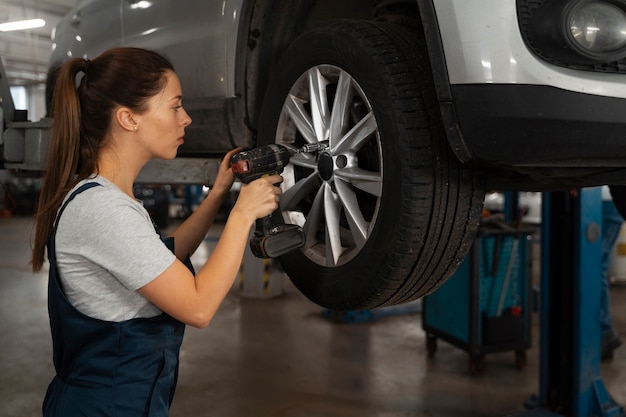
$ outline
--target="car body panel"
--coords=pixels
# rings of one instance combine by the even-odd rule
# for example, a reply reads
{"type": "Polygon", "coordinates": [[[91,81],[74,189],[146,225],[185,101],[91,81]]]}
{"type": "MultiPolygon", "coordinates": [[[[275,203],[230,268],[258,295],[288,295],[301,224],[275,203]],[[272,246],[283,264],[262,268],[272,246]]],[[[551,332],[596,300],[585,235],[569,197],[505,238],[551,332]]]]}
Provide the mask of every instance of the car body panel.
{"type": "Polygon", "coordinates": [[[180,78],[185,80],[185,98],[212,97],[233,97],[235,90],[233,72],[234,72],[237,32],[242,1],[202,0],[185,0],[184,4],[168,1],[153,1],[150,7],[142,8],[136,7],[139,1],[123,1],[123,32],[122,45],[156,49],[174,62],[176,71],[180,78]]]}
{"type": "Polygon", "coordinates": [[[519,29],[515,0],[480,0],[480,8],[475,0],[439,0],[434,2],[442,39],[450,84],[484,84],[489,83],[512,84],[547,85],[570,91],[612,97],[626,98],[626,75],[611,74],[572,70],[547,63],[532,53],[525,44],[519,29]]]}
{"type": "MultiPolygon", "coordinates": [[[[560,178],[566,188],[570,183],[565,178],[576,179],[580,184],[592,180],[592,176],[576,169],[586,168],[595,169],[594,176],[605,170],[614,171],[605,173],[615,177],[611,181],[624,182],[626,176],[614,169],[624,168],[626,151],[626,126],[623,115],[626,111],[626,100],[610,97],[578,93],[542,85],[496,84],[483,85],[469,84],[452,85],[458,126],[463,135],[464,145],[469,156],[467,163],[484,167],[494,166],[521,173],[531,173],[539,183],[551,176],[558,180],[551,180],[549,186],[554,188],[560,178]]],[[[609,181],[605,176],[602,180],[598,177],[594,181],[609,181]]],[[[536,189],[528,185],[523,185],[529,190],[536,189]]]]}
{"type": "Polygon", "coordinates": [[[557,190],[610,183],[623,184],[625,180],[626,124],[622,116],[626,110],[626,79],[624,75],[571,69],[551,64],[531,52],[521,36],[515,1],[486,0],[481,2],[461,0],[441,1],[421,1],[423,11],[432,6],[431,21],[425,22],[425,29],[438,28],[428,39],[439,94],[441,110],[452,150],[461,161],[486,172],[486,180],[491,188],[527,190],[557,190]]]}
{"type": "Polygon", "coordinates": [[[234,135],[228,125],[225,115],[226,102],[236,96],[235,66],[241,11],[243,0],[186,0],[182,8],[180,2],[163,0],[144,1],[130,0],[79,0],[75,6],[56,28],[55,45],[50,59],[49,72],[51,80],[56,68],[69,57],[93,58],[105,50],[117,46],[132,46],[156,50],[168,57],[172,62],[183,86],[184,105],[194,122],[187,130],[186,142],[178,154],[187,157],[207,156],[222,153],[245,142],[245,138],[238,142],[233,139],[234,135]]]}
{"type": "Polygon", "coordinates": [[[122,33],[121,6],[124,0],[111,0],[107,1],[97,0],[80,0],[72,10],[62,19],[53,32],[53,44],[49,67],[57,67],[64,61],[73,57],[92,58],[100,52],[121,41],[122,33]]]}
{"type": "Polygon", "coordinates": [[[235,95],[234,72],[237,37],[242,0],[227,1],[209,0],[186,0],[183,8],[179,2],[158,0],[150,2],[142,2],[134,0],[81,0],[62,21],[55,32],[55,44],[51,59],[51,67],[58,65],[69,57],[93,58],[106,49],[117,46],[134,46],[157,50],[172,60],[180,78],[185,80],[185,96],[190,99],[202,97],[231,97],[235,95]],[[142,4],[149,4],[149,7],[138,7],[142,4]]]}

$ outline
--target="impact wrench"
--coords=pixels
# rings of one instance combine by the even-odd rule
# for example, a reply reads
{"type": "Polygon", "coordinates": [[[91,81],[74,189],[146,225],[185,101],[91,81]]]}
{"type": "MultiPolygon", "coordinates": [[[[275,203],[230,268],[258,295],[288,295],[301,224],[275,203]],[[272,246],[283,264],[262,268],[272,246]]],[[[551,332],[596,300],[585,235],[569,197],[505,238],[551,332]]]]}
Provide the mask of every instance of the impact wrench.
{"type": "MultiPolygon", "coordinates": [[[[233,156],[231,160],[231,167],[234,174],[242,183],[247,184],[261,177],[277,174],[281,174],[292,156],[298,153],[321,151],[328,146],[324,143],[306,144],[299,149],[291,149],[283,145],[277,144],[266,145],[253,149],[240,152],[233,156]]],[[[257,219],[254,233],[249,242],[252,253],[259,258],[273,258],[281,256],[303,246],[304,242],[304,232],[300,226],[291,224],[272,224],[272,214],[261,219],[257,219]]]]}

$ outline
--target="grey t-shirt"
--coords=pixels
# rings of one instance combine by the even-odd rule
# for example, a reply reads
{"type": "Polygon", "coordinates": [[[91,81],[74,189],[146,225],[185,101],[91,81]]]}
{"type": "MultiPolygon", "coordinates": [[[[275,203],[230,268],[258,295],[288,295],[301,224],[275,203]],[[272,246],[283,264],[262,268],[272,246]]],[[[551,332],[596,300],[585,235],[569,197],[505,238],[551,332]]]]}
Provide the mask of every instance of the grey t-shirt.
{"type": "Polygon", "coordinates": [[[151,317],[161,314],[160,310],[136,291],[150,282],[166,270],[175,260],[175,255],[165,246],[156,232],[149,216],[141,202],[130,197],[105,178],[97,176],[77,184],[77,188],[86,182],[96,182],[102,185],[84,191],[68,204],[60,219],[56,235],[56,250],[58,270],[66,294],[71,304],[84,314],[98,319],[117,322],[139,317],[151,317]]]}

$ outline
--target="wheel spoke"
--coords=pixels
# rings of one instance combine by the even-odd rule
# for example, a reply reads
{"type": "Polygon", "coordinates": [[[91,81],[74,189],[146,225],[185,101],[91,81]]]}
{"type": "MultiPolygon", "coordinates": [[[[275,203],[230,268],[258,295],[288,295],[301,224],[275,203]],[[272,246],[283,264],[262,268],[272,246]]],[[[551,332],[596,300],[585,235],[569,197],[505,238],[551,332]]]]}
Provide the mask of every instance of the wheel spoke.
{"type": "Polygon", "coordinates": [[[354,189],[347,183],[343,181],[335,181],[335,184],[338,196],[343,206],[346,217],[350,227],[350,231],[358,248],[363,247],[367,239],[369,226],[369,222],[366,221],[363,216],[358,203],[354,189]]]}
{"type": "Polygon", "coordinates": [[[368,140],[371,134],[377,130],[377,126],[375,118],[372,112],[370,112],[358,122],[330,151],[335,155],[350,151],[355,151],[361,148],[364,142],[368,140]]]}
{"type": "Polygon", "coordinates": [[[290,94],[285,101],[284,108],[290,116],[299,132],[300,132],[307,142],[312,143],[317,142],[312,122],[304,106],[304,102],[296,96],[290,94]]]}
{"type": "Polygon", "coordinates": [[[296,183],[284,192],[281,196],[280,202],[281,210],[286,211],[295,210],[299,202],[305,197],[310,194],[319,187],[319,177],[315,171],[312,174],[296,183]]]}
{"type": "Polygon", "coordinates": [[[325,188],[321,186],[316,195],[303,228],[305,239],[304,249],[310,248],[318,242],[316,237],[323,215],[324,206],[323,201],[325,188]]]}
{"type": "Polygon", "coordinates": [[[314,155],[306,153],[300,153],[295,155],[290,158],[290,163],[296,166],[302,167],[314,170],[317,170],[317,163],[314,155]]]}
{"type": "Polygon", "coordinates": [[[327,264],[334,262],[330,265],[336,265],[345,248],[342,248],[340,230],[341,232],[340,222],[341,206],[341,202],[336,194],[332,190],[329,184],[324,182],[324,210],[326,223],[327,239],[326,238],[327,254],[330,249],[330,256],[327,256],[327,264]]]}
{"type": "Polygon", "coordinates": [[[380,173],[368,171],[357,168],[345,168],[343,169],[336,169],[334,173],[335,177],[349,183],[353,186],[372,195],[380,198],[382,195],[382,177],[380,173]]]}
{"type": "Polygon", "coordinates": [[[332,147],[335,140],[338,140],[341,136],[348,121],[349,117],[350,102],[352,98],[351,83],[352,79],[345,71],[341,71],[337,85],[332,111],[330,123],[330,131],[329,138],[332,147]]]}
{"type": "Polygon", "coordinates": [[[314,131],[318,142],[326,140],[328,136],[329,110],[326,91],[326,87],[328,83],[317,68],[309,69],[309,84],[311,115],[312,118],[314,131]]]}

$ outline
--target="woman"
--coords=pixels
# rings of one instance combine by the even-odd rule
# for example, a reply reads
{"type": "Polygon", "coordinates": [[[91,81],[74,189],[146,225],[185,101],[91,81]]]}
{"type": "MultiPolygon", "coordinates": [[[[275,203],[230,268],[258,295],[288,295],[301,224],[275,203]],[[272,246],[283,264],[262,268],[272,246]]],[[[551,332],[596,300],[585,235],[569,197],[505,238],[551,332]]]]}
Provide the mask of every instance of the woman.
{"type": "Polygon", "coordinates": [[[93,60],[71,59],[60,68],[54,91],[52,113],[54,122],[47,166],[40,197],[32,262],[34,271],[41,270],[47,246],[50,271],[48,300],[53,346],[53,360],[57,374],[50,385],[43,406],[45,416],[167,416],[177,380],[179,350],[186,323],[199,328],[208,325],[236,278],[252,224],[277,208],[280,190],[273,185],[283,180],[277,175],[263,178],[242,187],[219,241],[209,259],[194,277],[187,260],[203,240],[234,180],[228,162],[237,149],[228,153],[222,162],[212,191],[193,214],[168,238],[161,238],[142,205],[133,197],[132,186],[140,170],[152,158],[173,159],[184,140],[184,130],[192,121],[182,106],[181,86],[170,62],[155,52],[134,48],[118,48],[107,51],[93,60]]]}

